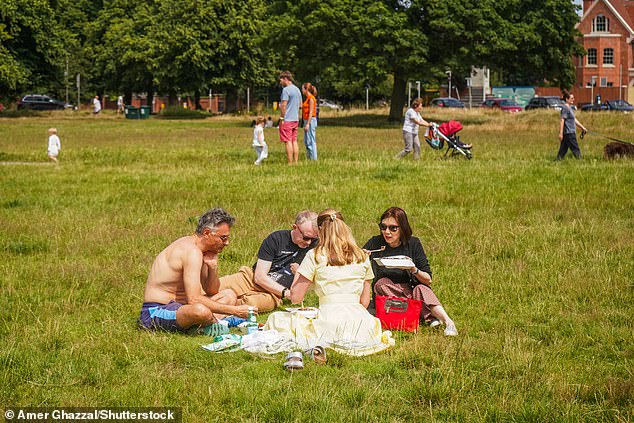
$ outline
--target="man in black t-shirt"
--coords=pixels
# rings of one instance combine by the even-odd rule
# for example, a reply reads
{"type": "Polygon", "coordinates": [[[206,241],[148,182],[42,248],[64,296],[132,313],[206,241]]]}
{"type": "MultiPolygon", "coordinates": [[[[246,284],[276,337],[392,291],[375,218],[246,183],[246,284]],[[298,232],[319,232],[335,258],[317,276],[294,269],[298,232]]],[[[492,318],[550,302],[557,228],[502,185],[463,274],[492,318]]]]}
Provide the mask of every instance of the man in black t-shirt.
{"type": "Polygon", "coordinates": [[[258,260],[253,267],[242,266],[237,273],[220,278],[220,290],[229,288],[235,291],[238,297],[238,305],[246,304],[256,306],[260,312],[269,311],[282,304],[283,298],[290,298],[290,288],[295,276],[296,271],[307,252],[317,244],[318,229],[316,223],[317,213],[307,210],[299,213],[296,218],[291,230],[281,230],[273,232],[263,241],[257,254],[258,260]]]}

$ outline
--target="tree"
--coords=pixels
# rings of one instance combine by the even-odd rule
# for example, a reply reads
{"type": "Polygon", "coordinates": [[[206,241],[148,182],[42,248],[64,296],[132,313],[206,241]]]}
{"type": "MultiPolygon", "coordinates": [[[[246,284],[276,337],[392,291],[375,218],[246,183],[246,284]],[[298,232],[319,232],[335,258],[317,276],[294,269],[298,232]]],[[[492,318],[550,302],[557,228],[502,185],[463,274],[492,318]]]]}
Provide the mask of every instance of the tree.
{"type": "Polygon", "coordinates": [[[63,64],[65,60],[65,46],[69,33],[59,26],[55,12],[46,0],[3,0],[0,5],[0,95],[14,95],[28,89],[42,89],[46,87],[62,85],[63,64]]]}
{"type": "Polygon", "coordinates": [[[157,2],[157,15],[162,19],[156,19],[150,30],[154,37],[155,55],[155,68],[154,75],[161,89],[168,92],[182,92],[193,93],[198,97],[200,91],[211,86],[236,89],[247,84],[263,84],[267,79],[266,59],[258,43],[260,33],[263,4],[261,0],[211,0],[203,2],[193,2],[189,0],[165,0],[157,2]]]}
{"type": "Polygon", "coordinates": [[[520,0],[391,0],[376,1],[360,0],[305,0],[294,2],[272,0],[270,6],[270,39],[285,67],[298,70],[298,75],[309,78],[319,75],[327,75],[345,83],[361,80],[375,84],[389,73],[393,75],[394,81],[390,113],[390,120],[401,120],[407,80],[414,77],[422,81],[434,82],[443,77],[446,68],[451,68],[454,72],[467,74],[472,65],[508,66],[534,82],[548,79],[566,82],[572,74],[571,57],[577,50],[574,26],[577,18],[573,5],[567,0],[545,0],[528,2],[520,0]],[[283,21],[285,25],[274,24],[283,21]]]}

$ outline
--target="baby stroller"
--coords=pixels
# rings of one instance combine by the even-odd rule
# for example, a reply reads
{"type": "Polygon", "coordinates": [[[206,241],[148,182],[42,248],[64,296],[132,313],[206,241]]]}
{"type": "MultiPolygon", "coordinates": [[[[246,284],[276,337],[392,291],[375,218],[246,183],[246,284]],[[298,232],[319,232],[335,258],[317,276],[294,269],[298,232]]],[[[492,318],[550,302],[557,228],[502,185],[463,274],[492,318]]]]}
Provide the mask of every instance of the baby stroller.
{"type": "Polygon", "coordinates": [[[445,159],[450,152],[450,157],[458,156],[462,156],[469,160],[472,158],[471,145],[461,142],[459,137],[457,134],[463,127],[461,123],[457,121],[449,121],[439,125],[434,123],[427,130],[425,134],[425,140],[433,149],[442,150],[446,142],[447,146],[447,150],[443,156],[445,159]]]}

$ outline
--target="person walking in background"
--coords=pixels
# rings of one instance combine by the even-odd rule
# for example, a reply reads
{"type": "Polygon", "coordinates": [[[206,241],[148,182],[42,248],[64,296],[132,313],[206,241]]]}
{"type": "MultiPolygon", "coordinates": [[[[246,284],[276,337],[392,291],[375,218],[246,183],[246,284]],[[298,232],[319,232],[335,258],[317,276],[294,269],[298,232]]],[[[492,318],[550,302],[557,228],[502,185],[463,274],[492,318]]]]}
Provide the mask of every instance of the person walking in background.
{"type": "Polygon", "coordinates": [[[101,108],[101,103],[98,95],[96,95],[93,100],[92,102],[93,106],[93,114],[97,115],[98,114],[100,113],[102,106],[101,108]]]}
{"type": "Polygon", "coordinates": [[[588,131],[586,129],[576,118],[572,106],[576,97],[567,91],[563,91],[563,99],[565,103],[562,107],[559,132],[560,147],[557,156],[556,161],[563,160],[569,149],[571,150],[576,159],[581,159],[581,154],[576,135],[576,127],[579,126],[584,133],[588,131]]]}
{"type": "Polygon", "coordinates": [[[57,134],[57,128],[50,128],[48,131],[49,136],[48,141],[48,157],[52,162],[58,163],[58,156],[61,149],[61,145],[60,140],[57,134]]]}
{"type": "Polygon", "coordinates": [[[420,140],[418,134],[419,130],[419,126],[431,127],[432,124],[424,120],[420,114],[422,107],[422,98],[415,98],[412,102],[410,108],[406,111],[402,131],[403,129],[404,149],[394,158],[400,159],[410,153],[413,148],[414,154],[414,160],[418,160],[420,157],[420,140]]]}
{"type": "Polygon", "coordinates": [[[317,100],[316,102],[317,90],[311,83],[307,82],[302,85],[302,92],[305,98],[302,106],[302,110],[304,125],[304,141],[306,149],[306,153],[308,160],[317,161],[316,129],[317,125],[316,111],[317,107],[317,100]]]}
{"type": "Polygon", "coordinates": [[[259,115],[256,119],[256,123],[253,132],[253,141],[252,145],[258,155],[258,156],[254,164],[259,166],[263,160],[268,157],[268,147],[265,141],[263,128],[264,130],[265,118],[259,115]]]}
{"type": "Polygon", "coordinates": [[[117,100],[117,114],[125,112],[124,111],[124,101],[122,96],[120,95],[117,100]]]}
{"type": "Polygon", "coordinates": [[[298,162],[298,157],[297,134],[299,122],[299,110],[301,102],[301,92],[293,83],[293,77],[290,72],[286,71],[279,74],[279,80],[280,84],[283,88],[281,97],[280,108],[281,115],[279,126],[280,141],[284,143],[287,155],[288,164],[293,164],[298,162]]]}

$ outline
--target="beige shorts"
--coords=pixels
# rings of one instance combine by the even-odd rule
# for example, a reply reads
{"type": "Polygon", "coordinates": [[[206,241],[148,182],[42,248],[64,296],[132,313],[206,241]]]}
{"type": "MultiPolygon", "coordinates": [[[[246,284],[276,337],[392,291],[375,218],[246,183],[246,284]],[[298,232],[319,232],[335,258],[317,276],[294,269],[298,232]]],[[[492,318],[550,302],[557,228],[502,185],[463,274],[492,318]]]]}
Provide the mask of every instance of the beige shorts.
{"type": "Polygon", "coordinates": [[[227,289],[232,289],[236,294],[238,298],[237,305],[248,305],[257,306],[260,312],[271,311],[282,304],[282,300],[278,297],[264,290],[254,282],[254,273],[251,267],[242,266],[237,273],[231,275],[227,275],[220,278],[220,290],[227,289]]]}

